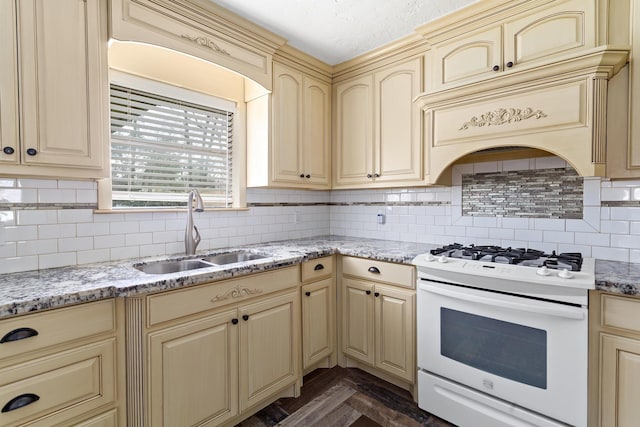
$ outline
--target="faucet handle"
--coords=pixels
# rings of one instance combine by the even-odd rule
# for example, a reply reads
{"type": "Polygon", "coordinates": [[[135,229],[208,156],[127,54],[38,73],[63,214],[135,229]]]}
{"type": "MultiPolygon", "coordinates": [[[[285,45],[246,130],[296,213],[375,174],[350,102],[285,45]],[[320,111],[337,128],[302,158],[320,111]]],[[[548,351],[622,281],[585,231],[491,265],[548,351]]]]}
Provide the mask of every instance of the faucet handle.
{"type": "Polygon", "coordinates": [[[193,228],[195,232],[194,243],[194,250],[200,242],[201,240],[201,236],[197,227],[197,226],[194,225],[193,228]]]}

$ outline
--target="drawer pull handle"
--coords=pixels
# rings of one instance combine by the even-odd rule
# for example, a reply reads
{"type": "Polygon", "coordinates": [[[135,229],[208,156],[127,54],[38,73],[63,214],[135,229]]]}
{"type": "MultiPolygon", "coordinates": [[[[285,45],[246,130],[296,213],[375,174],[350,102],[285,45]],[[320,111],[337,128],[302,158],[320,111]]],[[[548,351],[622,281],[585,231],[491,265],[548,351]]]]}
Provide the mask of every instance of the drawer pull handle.
{"type": "Polygon", "coordinates": [[[324,270],[323,269],[325,268],[323,264],[318,264],[314,267],[314,271],[324,270]]]}
{"type": "Polygon", "coordinates": [[[38,332],[32,328],[24,327],[25,328],[20,328],[13,330],[9,332],[0,340],[0,344],[9,342],[16,341],[32,337],[38,335],[38,332]]]}
{"type": "Polygon", "coordinates": [[[380,274],[380,270],[377,267],[373,266],[371,267],[369,267],[368,272],[375,274],[380,274]]]}
{"type": "Polygon", "coordinates": [[[245,322],[246,321],[249,319],[249,315],[246,314],[242,316],[242,318],[245,322]]]}
{"type": "Polygon", "coordinates": [[[494,65],[492,68],[493,71],[499,71],[500,69],[501,68],[497,65],[494,65]]]}
{"type": "Polygon", "coordinates": [[[4,154],[5,154],[9,155],[14,154],[15,151],[13,147],[4,147],[3,150],[4,154]]]}
{"type": "Polygon", "coordinates": [[[239,320],[237,318],[233,318],[232,320],[231,318],[231,323],[234,325],[238,324],[239,320]]]}
{"type": "Polygon", "coordinates": [[[36,149],[32,148],[28,148],[26,151],[26,154],[30,156],[34,156],[38,153],[36,149]]]}
{"type": "Polygon", "coordinates": [[[3,413],[4,413],[19,409],[23,407],[31,404],[39,400],[41,398],[37,395],[32,393],[27,393],[15,397],[5,404],[1,411],[3,413]]]}
{"type": "Polygon", "coordinates": [[[370,295],[371,293],[371,291],[369,290],[367,290],[365,291],[367,295],[370,295]]]}
{"type": "Polygon", "coordinates": [[[374,295],[375,297],[379,297],[380,295],[380,293],[379,292],[375,292],[374,295]]]}
{"type": "Polygon", "coordinates": [[[305,294],[308,298],[311,294],[311,292],[307,291],[306,290],[305,294]]]}

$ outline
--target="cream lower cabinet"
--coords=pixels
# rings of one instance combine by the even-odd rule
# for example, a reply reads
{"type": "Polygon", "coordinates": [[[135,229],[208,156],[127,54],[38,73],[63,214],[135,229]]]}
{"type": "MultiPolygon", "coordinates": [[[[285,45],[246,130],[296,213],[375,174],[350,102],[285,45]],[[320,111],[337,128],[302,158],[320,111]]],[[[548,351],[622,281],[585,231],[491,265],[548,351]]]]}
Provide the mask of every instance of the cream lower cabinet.
{"type": "Polygon", "coordinates": [[[413,100],[422,90],[422,56],[385,67],[375,72],[334,84],[334,151],[333,188],[387,187],[391,185],[419,185],[422,178],[422,148],[421,115],[419,109],[413,104],[413,100]]]}
{"type": "Polygon", "coordinates": [[[590,295],[590,413],[589,426],[594,427],[628,427],[637,426],[640,419],[640,407],[637,402],[640,397],[640,298],[627,297],[593,291],[590,295]]]}
{"type": "Polygon", "coordinates": [[[302,312],[302,330],[303,370],[308,370],[323,361],[328,362],[322,367],[330,367],[335,366],[335,342],[336,338],[335,329],[335,282],[334,271],[335,257],[331,256],[308,261],[302,264],[301,268],[302,284],[301,290],[302,312]]]}
{"type": "Polygon", "coordinates": [[[131,354],[129,387],[137,387],[133,378],[146,378],[144,388],[132,397],[134,410],[130,411],[128,425],[153,426],[233,425],[278,397],[281,393],[300,386],[300,302],[297,266],[148,296],[145,303],[136,305],[135,299],[130,300],[132,319],[147,318],[147,326],[143,336],[137,336],[135,330],[130,330],[130,345],[146,347],[141,354],[131,354]],[[148,394],[147,403],[142,397],[148,394]]]}
{"type": "Polygon", "coordinates": [[[0,61],[3,71],[0,75],[0,160],[2,173],[93,178],[108,176],[108,139],[107,44],[107,2],[102,0],[62,0],[53,2],[42,0],[4,0],[0,6],[0,25],[3,42],[0,46],[0,61]]]}
{"type": "Polygon", "coordinates": [[[345,356],[362,362],[403,380],[410,384],[414,384],[416,375],[415,352],[415,296],[413,267],[349,257],[343,257],[343,270],[341,287],[342,305],[342,351],[345,356]]]}
{"type": "Polygon", "coordinates": [[[0,321],[0,425],[7,427],[24,425],[48,427],[53,425],[113,427],[126,424],[124,406],[124,362],[123,321],[120,303],[112,299],[30,314],[0,321]]]}

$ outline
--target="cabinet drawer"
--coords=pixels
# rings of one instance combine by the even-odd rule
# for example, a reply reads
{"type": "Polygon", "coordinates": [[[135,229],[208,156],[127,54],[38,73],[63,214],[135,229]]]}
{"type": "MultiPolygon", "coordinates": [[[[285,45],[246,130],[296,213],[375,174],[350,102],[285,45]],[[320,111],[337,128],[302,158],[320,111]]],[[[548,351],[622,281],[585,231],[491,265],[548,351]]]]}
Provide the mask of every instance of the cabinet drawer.
{"type": "Polygon", "coordinates": [[[116,329],[115,312],[115,303],[113,299],[64,308],[7,319],[0,322],[0,336],[6,342],[0,343],[0,365],[6,359],[60,344],[102,333],[112,332],[116,329]],[[12,341],[12,338],[27,337],[12,341]]]}
{"type": "Polygon", "coordinates": [[[176,290],[148,297],[147,301],[148,307],[147,323],[148,327],[170,320],[198,313],[233,303],[264,295],[298,285],[298,267],[294,266],[252,275],[240,278],[221,281],[181,290],[176,290]]]}
{"type": "Polygon", "coordinates": [[[329,256],[316,259],[310,260],[301,264],[301,276],[302,282],[306,282],[332,276],[334,272],[335,258],[334,256],[329,256]]]}
{"type": "Polygon", "coordinates": [[[392,263],[352,257],[342,257],[342,265],[343,275],[349,275],[369,280],[373,280],[413,289],[415,285],[414,267],[412,266],[392,263]]]}
{"type": "Polygon", "coordinates": [[[602,309],[601,326],[628,330],[636,333],[640,333],[640,299],[603,294],[601,302],[602,309]]]}
{"type": "Polygon", "coordinates": [[[33,403],[0,414],[0,426],[12,426],[28,422],[44,426],[57,424],[114,401],[115,397],[115,338],[102,341],[9,367],[0,370],[0,404],[4,409],[13,400],[20,396],[33,398],[33,403]]]}

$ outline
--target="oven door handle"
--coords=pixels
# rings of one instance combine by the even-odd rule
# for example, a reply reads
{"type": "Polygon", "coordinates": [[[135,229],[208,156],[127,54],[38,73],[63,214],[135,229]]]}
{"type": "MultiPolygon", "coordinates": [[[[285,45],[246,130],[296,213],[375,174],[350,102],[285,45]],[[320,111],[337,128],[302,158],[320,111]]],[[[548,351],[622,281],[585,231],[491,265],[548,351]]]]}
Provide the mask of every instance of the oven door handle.
{"type": "Polygon", "coordinates": [[[545,315],[578,320],[585,320],[585,315],[584,311],[578,308],[557,304],[553,307],[501,300],[476,295],[472,295],[454,290],[432,287],[427,285],[426,291],[453,298],[491,306],[521,311],[525,311],[545,315]]]}

